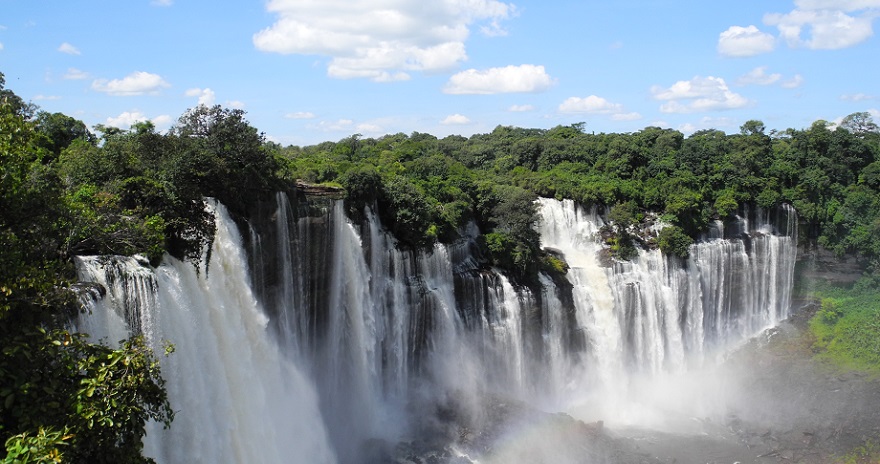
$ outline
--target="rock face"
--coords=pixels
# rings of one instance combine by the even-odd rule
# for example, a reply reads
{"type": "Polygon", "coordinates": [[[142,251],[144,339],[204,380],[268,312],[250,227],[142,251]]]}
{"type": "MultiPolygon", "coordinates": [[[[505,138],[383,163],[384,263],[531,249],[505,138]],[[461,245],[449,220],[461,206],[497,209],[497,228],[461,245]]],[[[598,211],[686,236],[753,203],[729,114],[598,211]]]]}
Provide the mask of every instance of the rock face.
{"type": "Polygon", "coordinates": [[[324,185],[311,184],[301,181],[297,181],[296,186],[297,192],[310,198],[321,197],[329,197],[335,199],[343,199],[345,195],[345,191],[343,188],[324,185]]]}
{"type": "Polygon", "coordinates": [[[738,380],[737,387],[749,392],[749,400],[736,403],[728,419],[728,427],[738,435],[741,442],[754,449],[765,449],[755,462],[789,462],[822,464],[842,461],[840,457],[848,455],[862,459],[847,462],[876,462],[880,455],[880,406],[880,381],[861,373],[838,371],[813,359],[812,340],[808,330],[808,322],[819,305],[809,305],[795,312],[791,318],[752,342],[730,360],[731,365],[747,373],[738,380]]]}
{"type": "Polygon", "coordinates": [[[840,257],[814,243],[801,243],[798,248],[798,259],[795,274],[796,280],[803,285],[809,285],[813,283],[825,283],[838,286],[844,286],[852,284],[861,278],[865,271],[864,267],[855,255],[848,255],[840,257]]]}

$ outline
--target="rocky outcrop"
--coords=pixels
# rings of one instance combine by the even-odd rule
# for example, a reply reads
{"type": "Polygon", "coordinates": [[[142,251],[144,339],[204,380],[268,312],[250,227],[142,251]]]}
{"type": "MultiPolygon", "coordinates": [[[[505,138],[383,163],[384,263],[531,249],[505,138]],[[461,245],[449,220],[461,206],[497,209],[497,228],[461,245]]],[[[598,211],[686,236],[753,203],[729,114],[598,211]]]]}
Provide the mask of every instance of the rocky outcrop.
{"type": "Polygon", "coordinates": [[[808,243],[799,245],[795,273],[796,286],[808,288],[820,283],[838,286],[849,286],[861,278],[866,270],[856,255],[847,255],[840,257],[820,246],[808,243]]]}

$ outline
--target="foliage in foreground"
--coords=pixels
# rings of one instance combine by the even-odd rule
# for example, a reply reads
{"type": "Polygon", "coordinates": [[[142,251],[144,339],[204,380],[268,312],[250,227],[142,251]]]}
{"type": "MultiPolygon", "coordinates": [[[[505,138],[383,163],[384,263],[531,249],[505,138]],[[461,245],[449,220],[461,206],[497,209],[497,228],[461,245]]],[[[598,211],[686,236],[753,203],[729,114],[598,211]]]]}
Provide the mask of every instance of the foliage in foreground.
{"type": "Polygon", "coordinates": [[[851,289],[836,288],[819,291],[817,295],[821,300],[821,308],[810,322],[810,328],[816,340],[814,348],[819,351],[818,357],[828,361],[839,368],[860,370],[880,374],[880,289],[873,278],[864,278],[851,289]]]}
{"type": "MultiPolygon", "coordinates": [[[[3,87],[4,81],[0,73],[0,445],[0,462],[145,463],[153,461],[142,456],[142,441],[148,419],[168,424],[173,416],[159,368],[152,352],[138,337],[123,342],[116,348],[88,342],[82,335],[69,332],[69,319],[81,309],[73,282],[72,256],[79,253],[142,253],[152,256],[163,252],[167,231],[165,217],[173,222],[175,216],[149,210],[149,205],[125,200],[125,191],[114,172],[106,177],[107,183],[74,182],[65,178],[64,156],[116,155],[111,151],[101,152],[82,124],[62,116],[39,113],[3,87]]],[[[119,162],[107,165],[91,164],[92,171],[118,168],[119,162]]]]}

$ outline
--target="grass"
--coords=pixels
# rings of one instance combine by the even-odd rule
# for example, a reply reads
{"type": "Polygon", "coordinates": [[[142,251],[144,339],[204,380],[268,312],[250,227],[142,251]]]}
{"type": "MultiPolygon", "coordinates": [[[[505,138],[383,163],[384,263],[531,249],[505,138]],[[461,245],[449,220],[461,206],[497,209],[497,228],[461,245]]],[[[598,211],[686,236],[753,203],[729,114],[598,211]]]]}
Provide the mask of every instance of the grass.
{"type": "Polygon", "coordinates": [[[873,464],[880,463],[880,446],[874,440],[866,440],[864,444],[856,448],[836,461],[836,463],[845,464],[873,464]]]}
{"type": "Polygon", "coordinates": [[[851,288],[828,288],[815,291],[813,295],[821,299],[821,308],[810,321],[810,328],[815,340],[814,348],[818,358],[829,362],[836,367],[846,370],[859,370],[880,376],[880,290],[874,282],[862,280],[851,288]]]}

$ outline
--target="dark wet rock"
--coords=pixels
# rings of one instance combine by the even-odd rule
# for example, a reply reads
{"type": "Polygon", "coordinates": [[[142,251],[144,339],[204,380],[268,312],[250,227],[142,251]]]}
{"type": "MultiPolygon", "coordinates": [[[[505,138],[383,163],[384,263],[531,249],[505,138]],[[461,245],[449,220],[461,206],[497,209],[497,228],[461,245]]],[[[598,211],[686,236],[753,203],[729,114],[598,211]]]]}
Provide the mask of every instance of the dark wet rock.
{"type": "Polygon", "coordinates": [[[601,422],[587,423],[577,420],[566,414],[540,411],[520,402],[494,396],[486,396],[479,411],[472,410],[463,404],[452,401],[437,407],[433,414],[426,416],[418,434],[422,439],[399,443],[385,462],[397,464],[466,464],[481,463],[580,464],[613,463],[653,464],[662,462],[643,453],[630,441],[611,435],[601,422]]]}
{"type": "Polygon", "coordinates": [[[312,184],[301,181],[296,181],[296,188],[298,192],[304,195],[312,197],[328,197],[336,199],[342,199],[345,195],[345,191],[342,187],[337,187],[324,185],[312,184]]]}
{"type": "Polygon", "coordinates": [[[728,423],[746,445],[756,447],[766,447],[771,450],[762,459],[773,458],[770,462],[824,463],[841,462],[840,458],[867,444],[880,442],[880,381],[860,372],[839,372],[813,358],[812,341],[807,330],[808,319],[815,313],[817,305],[807,305],[775,329],[772,337],[759,337],[729,360],[732,365],[741,366],[746,374],[739,381],[739,387],[748,390],[751,401],[736,404],[736,414],[729,417],[728,423]]]}

